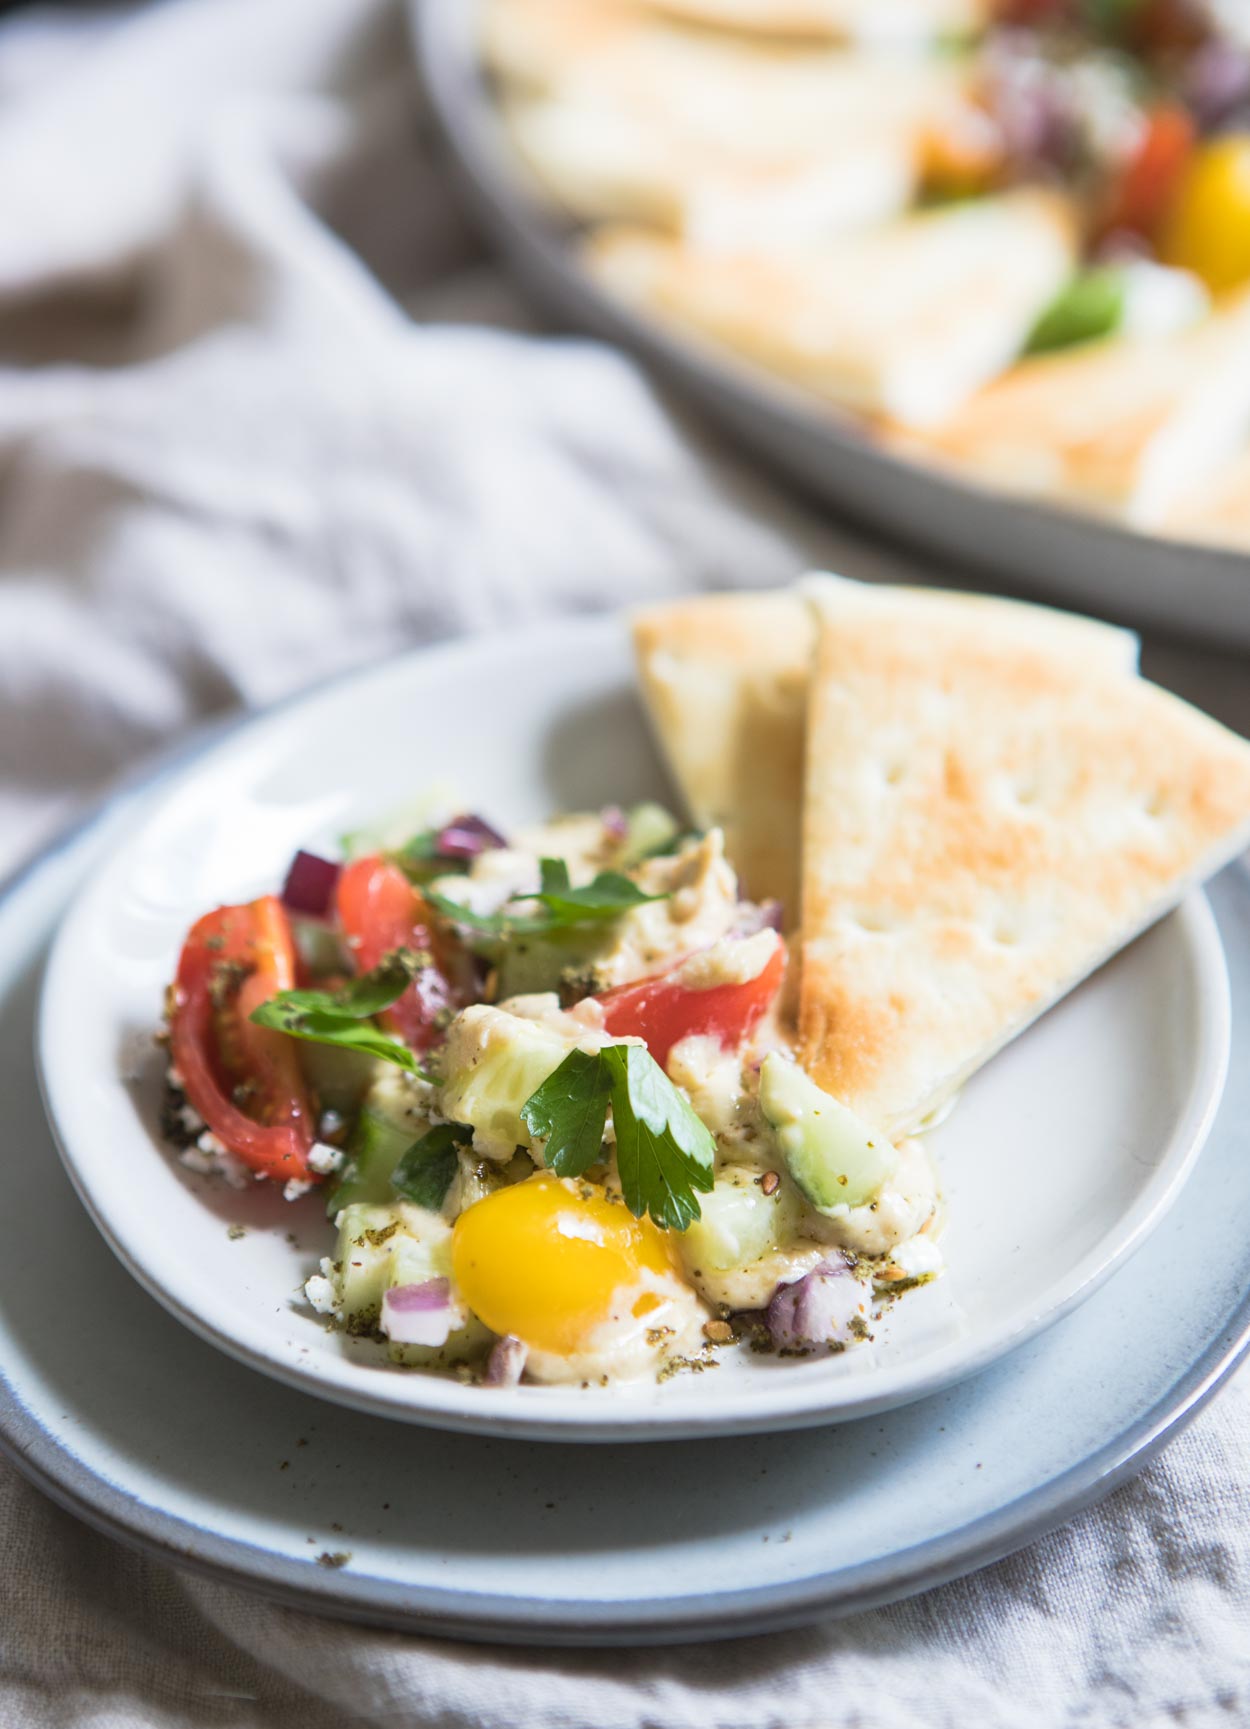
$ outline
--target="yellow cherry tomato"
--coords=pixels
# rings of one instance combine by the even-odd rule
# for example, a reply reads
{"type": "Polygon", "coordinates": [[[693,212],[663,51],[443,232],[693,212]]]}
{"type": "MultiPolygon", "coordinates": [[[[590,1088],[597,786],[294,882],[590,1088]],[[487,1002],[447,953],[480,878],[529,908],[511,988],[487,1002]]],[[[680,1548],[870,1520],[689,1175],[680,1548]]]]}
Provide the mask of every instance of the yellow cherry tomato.
{"type": "Polygon", "coordinates": [[[665,1236],[647,1219],[635,1219],[621,1202],[610,1201],[602,1188],[580,1180],[564,1181],[545,1171],[494,1192],[462,1212],[454,1227],[452,1255],[456,1282],[471,1310],[500,1335],[513,1334],[535,1349],[566,1355],[593,1348],[593,1333],[604,1323],[654,1312],[660,1301],[646,1283],[672,1271],[672,1253],[665,1236]]]}
{"type": "Polygon", "coordinates": [[[1165,263],[1194,272],[1217,294],[1250,282],[1250,133],[1235,133],[1214,140],[1197,149],[1185,174],[1161,236],[1160,255],[1165,263]]]}

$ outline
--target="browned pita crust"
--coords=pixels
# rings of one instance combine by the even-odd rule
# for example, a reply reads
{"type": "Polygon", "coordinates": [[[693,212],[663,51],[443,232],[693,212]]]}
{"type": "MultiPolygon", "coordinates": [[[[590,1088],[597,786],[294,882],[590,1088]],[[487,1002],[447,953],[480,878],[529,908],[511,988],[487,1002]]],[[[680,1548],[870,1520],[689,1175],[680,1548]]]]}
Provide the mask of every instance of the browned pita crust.
{"type": "Polygon", "coordinates": [[[1195,480],[1223,454],[1219,444],[1226,438],[1230,454],[1250,418],[1250,294],[1230,301],[1201,324],[1167,339],[1133,341],[1114,339],[1024,361],[981,390],[944,422],[897,438],[897,445],[1013,491],[1123,511],[1143,524],[1191,475],[1195,480]]]}
{"type": "Polygon", "coordinates": [[[1159,527],[1164,534],[1232,549],[1250,551],[1250,449],[1246,449],[1233,459],[1216,469],[1205,482],[1184,494],[1160,522],[1159,527]]]}
{"type": "Polygon", "coordinates": [[[974,31],[985,22],[990,9],[986,0],[644,0],[647,4],[677,16],[711,25],[770,34],[822,36],[836,38],[865,35],[879,38],[913,40],[974,31]]]}
{"type": "Polygon", "coordinates": [[[765,248],[699,248],[646,230],[604,228],[590,237],[584,249],[588,267],[610,291],[841,406],[915,425],[942,420],[1004,368],[1020,350],[1038,314],[1071,271],[1076,253],[1075,223],[1066,200],[1045,191],[1025,191],[901,217],[893,222],[789,251],[765,248]]]}
{"type": "MultiPolygon", "coordinates": [[[[801,817],[809,671],[815,637],[807,604],[796,590],[769,593],[704,596],[636,613],[633,626],[640,681],[657,736],[696,824],[724,828],[727,854],[752,896],[781,900],[790,927],[799,918],[801,817]]],[[[1137,645],[1132,633],[1061,612],[970,594],[948,596],[970,616],[1026,616],[1030,633],[1054,637],[1071,657],[1130,671],[1136,666],[1137,645]]],[[[890,592],[902,596],[924,592],[899,588],[890,592]]]]}
{"type": "Polygon", "coordinates": [[[940,592],[899,594],[827,579],[812,590],[820,624],[809,712],[804,841],[803,934],[800,1021],[804,1064],[822,1086],[892,1135],[910,1130],[1033,1019],[1250,842],[1250,745],[1181,701],[1139,678],[1074,657],[1057,638],[1020,629],[1027,607],[971,616],[940,592]]]}

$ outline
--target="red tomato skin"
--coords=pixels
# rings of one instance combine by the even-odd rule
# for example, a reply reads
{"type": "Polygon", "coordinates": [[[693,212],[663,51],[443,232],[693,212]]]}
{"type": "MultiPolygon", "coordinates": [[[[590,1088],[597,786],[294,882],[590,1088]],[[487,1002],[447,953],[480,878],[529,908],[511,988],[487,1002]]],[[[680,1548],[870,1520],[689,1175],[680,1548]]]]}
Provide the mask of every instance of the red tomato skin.
{"type": "Polygon", "coordinates": [[[781,987],[785,966],[785,946],[779,940],[773,955],[754,980],[693,990],[675,981],[672,971],[616,988],[600,995],[606,1031],[618,1037],[642,1037],[655,1061],[664,1068],[674,1044],[691,1035],[712,1035],[728,1050],[739,1046],[771,1005],[781,987]]]}
{"type": "Polygon", "coordinates": [[[1175,105],[1159,105],[1148,114],[1143,138],[1112,190],[1103,223],[1104,233],[1127,230],[1153,238],[1170,210],[1195,143],[1195,126],[1187,112],[1175,105]]]}
{"type": "Polygon", "coordinates": [[[312,1110],[294,1046],[282,1033],[253,1025],[247,1017],[262,1002],[295,984],[296,964],[289,924],[278,897],[267,896],[247,905],[221,907],[199,919],[189,932],[180,955],[170,1020],[171,1054],[189,1103],[226,1147],[259,1174],[281,1181],[314,1179],[307,1157],[315,1140],[312,1110]],[[256,1114],[242,1109],[232,1095],[240,1085],[249,1088],[256,1114]],[[223,991],[219,986],[233,966],[245,971],[242,981],[223,991]]]}
{"type": "Polygon", "coordinates": [[[369,970],[399,948],[427,951],[433,958],[401,996],[379,1019],[416,1051],[424,1052],[440,1039],[446,1019],[467,999],[453,983],[424,899],[397,865],[377,855],[348,863],[339,880],[336,901],[338,916],[359,973],[369,970]]]}

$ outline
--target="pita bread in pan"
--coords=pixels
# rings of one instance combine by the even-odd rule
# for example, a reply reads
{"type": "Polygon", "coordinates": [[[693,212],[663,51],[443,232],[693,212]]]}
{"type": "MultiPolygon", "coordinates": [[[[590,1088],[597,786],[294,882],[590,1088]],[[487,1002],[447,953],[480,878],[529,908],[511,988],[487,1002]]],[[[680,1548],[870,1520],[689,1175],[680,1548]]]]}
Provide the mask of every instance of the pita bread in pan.
{"type": "Polygon", "coordinates": [[[889,224],[788,251],[697,249],[652,232],[605,228],[585,242],[586,264],[607,289],[694,334],[712,341],[845,407],[920,426],[944,420],[1015,358],[1042,309],[1075,267],[1077,236],[1071,209],[1063,197],[1046,191],[1028,190],[905,216],[889,224]]]}
{"type": "MultiPolygon", "coordinates": [[[[797,590],[706,596],[641,611],[634,616],[633,631],[640,681],[653,727],[693,820],[701,827],[721,826],[725,833],[727,854],[751,896],[781,901],[789,928],[799,922],[801,823],[809,674],[816,633],[809,606],[797,590]]],[[[1043,607],[1026,607],[992,597],[950,594],[949,605],[963,609],[968,630],[977,630],[979,619],[1017,619],[1030,636],[1050,640],[1071,657],[1104,668],[1131,672],[1137,665],[1137,641],[1131,632],[1043,607]]],[[[903,599],[920,591],[900,588],[887,591],[903,599]]]]}
{"type": "Polygon", "coordinates": [[[1197,325],[1164,340],[1113,339],[1023,361],[968,400],[952,417],[912,438],[894,441],[928,458],[938,458],[983,481],[1035,496],[1067,499],[1124,514],[1141,527],[1161,520],[1177,497],[1238,448],[1250,427],[1250,295],[1242,294],[1197,325]]]}
{"type": "Polygon", "coordinates": [[[970,631],[968,613],[939,592],[906,595],[819,578],[808,588],[819,623],[808,721],[800,1026],[803,1061],[818,1083],[894,1136],[913,1129],[998,1050],[1115,952],[1250,843],[1250,745],[1178,699],[1125,671],[1073,656],[1053,634],[1031,638],[1018,619],[986,611],[970,631]]]}
{"type": "Polygon", "coordinates": [[[1181,497],[1158,524],[1162,532],[1186,539],[1206,542],[1233,550],[1250,551],[1250,448],[1246,448],[1230,461],[1220,466],[1200,485],[1181,497]]]}
{"type": "Polygon", "coordinates": [[[710,25],[764,33],[811,35],[903,42],[931,40],[936,37],[970,33],[985,23],[990,11],[988,0],[643,0],[647,4],[682,17],[710,25]]]}
{"type": "Polygon", "coordinates": [[[585,7],[583,0],[497,0],[487,15],[485,52],[507,84],[501,110],[515,151],[550,195],[579,219],[652,222],[703,244],[779,243],[893,216],[909,206],[930,135],[965,125],[969,102],[967,73],[950,57],[846,52],[818,44],[786,45],[695,31],[645,13],[585,7]]]}

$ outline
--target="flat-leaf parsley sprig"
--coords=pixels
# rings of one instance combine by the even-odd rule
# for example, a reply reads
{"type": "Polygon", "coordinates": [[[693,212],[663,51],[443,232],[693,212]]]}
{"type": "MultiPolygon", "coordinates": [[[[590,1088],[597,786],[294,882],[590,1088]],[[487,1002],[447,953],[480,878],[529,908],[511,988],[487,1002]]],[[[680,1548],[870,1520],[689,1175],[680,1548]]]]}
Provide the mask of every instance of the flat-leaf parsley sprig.
{"type": "Polygon", "coordinates": [[[500,911],[490,914],[478,913],[452,898],[427,888],[423,893],[428,904],[446,920],[487,937],[504,940],[512,936],[543,936],[590,925],[605,924],[638,906],[667,898],[667,894],[647,894],[626,874],[609,870],[598,873],[589,884],[572,888],[567,865],[563,859],[544,858],[540,862],[540,886],[538,891],[516,893],[500,911]],[[510,910],[517,903],[538,903],[539,911],[526,913],[510,910]]]}
{"type": "Polygon", "coordinates": [[[425,951],[401,949],[391,952],[376,966],[337,990],[297,989],[276,993],[253,1012],[250,1019],[255,1023],[307,1041],[346,1048],[393,1063],[426,1079],[431,1079],[408,1046],[376,1025],[373,1018],[396,1002],[431,959],[425,951]]]}
{"type": "Polygon", "coordinates": [[[546,1140],[546,1166],[560,1176],[579,1176],[601,1159],[608,1106],[612,1107],[618,1168],[623,1198],[636,1218],[648,1214],[659,1227],[682,1232],[701,1216],[695,1193],[713,1189],[714,1137],[683,1096],[642,1045],[614,1044],[592,1053],[575,1049],[529,1098],[519,1114],[534,1137],[546,1140]]]}

